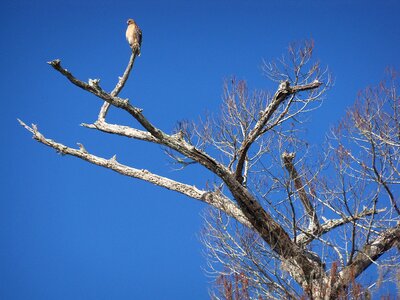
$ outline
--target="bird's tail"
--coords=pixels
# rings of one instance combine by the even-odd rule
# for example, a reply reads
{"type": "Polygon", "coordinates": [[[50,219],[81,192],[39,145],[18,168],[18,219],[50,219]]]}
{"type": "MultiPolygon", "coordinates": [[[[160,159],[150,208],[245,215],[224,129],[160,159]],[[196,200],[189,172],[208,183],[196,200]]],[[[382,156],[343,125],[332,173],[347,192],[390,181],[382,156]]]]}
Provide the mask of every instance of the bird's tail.
{"type": "Polygon", "coordinates": [[[132,48],[132,52],[133,52],[137,55],[135,56],[140,56],[141,52],[140,45],[138,43],[134,43],[131,48],[132,48]]]}

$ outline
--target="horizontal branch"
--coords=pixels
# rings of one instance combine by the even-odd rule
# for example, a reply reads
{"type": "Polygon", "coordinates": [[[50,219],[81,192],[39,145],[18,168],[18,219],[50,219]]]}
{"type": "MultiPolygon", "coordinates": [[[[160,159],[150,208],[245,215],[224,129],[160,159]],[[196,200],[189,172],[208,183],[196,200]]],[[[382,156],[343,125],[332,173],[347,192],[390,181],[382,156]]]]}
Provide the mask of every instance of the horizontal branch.
{"type": "Polygon", "coordinates": [[[65,155],[71,155],[96,165],[104,167],[126,176],[140,179],[161,187],[177,192],[206,203],[222,211],[235,219],[247,227],[252,228],[252,226],[239,208],[228,198],[219,192],[213,192],[200,190],[193,186],[187,185],[153,173],[143,169],[136,169],[122,164],[117,161],[115,156],[109,159],[102,158],[89,153],[82,144],[78,144],[80,149],[75,149],[46,138],[40,133],[35,125],[31,127],[27,126],[23,121],[18,120],[21,125],[33,134],[33,138],[39,142],[56,150],[56,151],[65,155]]]}
{"type": "Polygon", "coordinates": [[[104,121],[97,121],[93,124],[82,123],[81,126],[92,129],[96,129],[106,133],[115,134],[127,137],[150,142],[155,143],[161,143],[159,139],[154,138],[151,134],[146,131],[139,130],[128,126],[119,125],[115,124],[110,124],[104,121]]]}
{"type": "Polygon", "coordinates": [[[319,227],[318,231],[314,232],[310,231],[300,234],[297,238],[297,243],[301,245],[306,245],[310,243],[315,239],[319,237],[340,226],[362,219],[362,218],[373,214],[377,214],[386,211],[384,207],[383,209],[364,209],[361,213],[357,214],[352,217],[346,217],[339,219],[333,219],[327,221],[319,227]]]}
{"type": "Polygon", "coordinates": [[[290,94],[298,93],[298,92],[310,90],[320,87],[322,84],[323,83],[317,80],[316,80],[311,83],[302,85],[292,86],[294,87],[289,87],[289,90],[290,94]]]}

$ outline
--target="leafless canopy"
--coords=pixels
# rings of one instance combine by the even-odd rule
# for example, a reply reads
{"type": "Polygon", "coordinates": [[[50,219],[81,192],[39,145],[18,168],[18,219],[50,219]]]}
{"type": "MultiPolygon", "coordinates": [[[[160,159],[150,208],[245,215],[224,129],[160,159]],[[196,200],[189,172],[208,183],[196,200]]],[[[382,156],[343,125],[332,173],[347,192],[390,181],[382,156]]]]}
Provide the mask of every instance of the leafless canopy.
{"type": "Polygon", "coordinates": [[[205,228],[202,236],[210,258],[210,271],[218,276],[236,275],[246,287],[246,298],[269,299],[295,298],[303,295],[315,299],[335,299],[347,295],[349,286],[355,284],[355,279],[372,264],[389,266],[399,262],[391,250],[398,242],[400,235],[398,194],[400,133],[399,101],[394,80],[375,89],[370,89],[360,95],[360,101],[348,112],[348,116],[331,134],[329,145],[321,154],[320,162],[302,139],[302,124],[310,113],[321,105],[322,98],[330,84],[329,74],[312,58],[313,42],[290,46],[287,56],[273,62],[264,64],[265,75],[278,84],[274,92],[258,91],[250,92],[245,82],[233,79],[225,83],[221,114],[206,116],[200,123],[180,122],[176,132],[169,134],[156,127],[145,115],[142,110],[119,96],[128,78],[138,53],[134,50],[124,73],[111,92],[104,91],[97,80],[82,81],[62,66],[60,60],[48,62],[53,68],[73,84],[94,95],[104,103],[95,122],[84,127],[160,145],[174,162],[183,168],[191,164],[198,164],[212,172],[214,179],[204,178],[204,182],[214,182],[212,188],[209,183],[202,189],[155,174],[149,170],[137,169],[119,162],[116,157],[104,158],[88,152],[81,143],[75,149],[45,137],[35,125],[29,126],[20,120],[21,125],[33,134],[34,139],[66,155],[71,155],[127,176],[143,180],[205,202],[213,208],[205,219],[205,228]],[[107,123],[106,118],[111,106],[125,111],[140,124],[141,128],[107,123]],[[377,261],[384,253],[389,253],[384,261],[377,261]]]}

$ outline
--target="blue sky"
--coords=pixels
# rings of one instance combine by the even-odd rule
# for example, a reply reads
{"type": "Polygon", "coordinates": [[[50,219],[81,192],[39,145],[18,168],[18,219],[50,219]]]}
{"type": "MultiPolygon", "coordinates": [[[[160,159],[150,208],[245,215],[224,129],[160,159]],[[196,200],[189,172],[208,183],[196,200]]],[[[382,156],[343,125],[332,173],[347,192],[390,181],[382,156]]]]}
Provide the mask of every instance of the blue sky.
{"type": "MultiPolygon", "coordinates": [[[[81,79],[100,78],[103,88],[110,90],[126,66],[130,53],[124,36],[127,18],[134,18],[143,30],[142,56],[137,59],[135,68],[122,95],[143,109],[146,116],[165,131],[170,133],[178,120],[195,119],[206,111],[216,111],[220,105],[223,80],[233,75],[248,82],[251,87],[262,88],[271,85],[261,72],[261,61],[279,57],[291,42],[313,37],[316,45],[315,56],[334,73],[335,83],[322,107],[310,117],[307,134],[312,143],[320,143],[329,127],[343,116],[345,110],[354,100],[359,90],[382,79],[386,66],[400,67],[400,27],[398,21],[399,1],[117,1],[23,1],[1,1],[0,8],[0,31],[2,39],[0,61],[2,101],[1,118],[1,161],[0,240],[0,299],[207,299],[209,280],[201,269],[206,265],[198,237],[202,222],[200,215],[205,205],[172,192],[122,176],[71,157],[63,157],[34,141],[17,123],[16,118],[38,125],[40,130],[49,137],[72,146],[81,141],[88,150],[100,156],[110,157],[117,153],[120,161],[189,183],[204,185],[207,177],[202,177],[194,167],[180,173],[172,171],[160,147],[106,135],[80,127],[79,123],[95,121],[101,101],[73,86],[47,65],[45,61],[60,58],[64,66],[81,79]]],[[[125,114],[112,110],[108,120],[136,126],[125,114]]]]}

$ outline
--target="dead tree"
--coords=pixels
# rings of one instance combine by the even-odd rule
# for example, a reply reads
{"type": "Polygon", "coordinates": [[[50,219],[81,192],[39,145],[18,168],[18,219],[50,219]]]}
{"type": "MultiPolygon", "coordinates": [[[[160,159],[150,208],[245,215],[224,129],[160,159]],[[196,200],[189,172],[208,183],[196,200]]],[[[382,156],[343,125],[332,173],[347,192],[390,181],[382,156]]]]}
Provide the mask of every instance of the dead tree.
{"type": "MultiPolygon", "coordinates": [[[[313,250],[313,254],[325,271],[320,284],[299,289],[294,279],[281,259],[257,232],[233,221],[218,210],[209,210],[206,215],[202,238],[207,250],[209,266],[208,271],[217,278],[217,285],[212,294],[215,299],[227,299],[225,289],[228,279],[244,275],[246,279],[246,295],[250,294],[252,299],[295,299],[303,297],[318,299],[368,299],[374,288],[378,288],[386,281],[399,282],[398,266],[400,261],[397,249],[399,242],[399,202],[397,197],[399,190],[400,130],[398,84],[395,74],[391,71],[389,79],[374,88],[369,88],[362,92],[353,107],[347,111],[347,116],[330,132],[326,147],[312,150],[301,138],[301,132],[283,124],[263,140],[259,141],[267,155],[263,157],[254,156],[249,159],[250,169],[247,176],[246,184],[257,196],[259,201],[290,235],[292,240],[303,249],[313,250]],[[363,279],[364,287],[356,280],[371,264],[376,275],[371,282],[363,279]]],[[[236,124],[232,117],[243,120],[243,101],[250,107],[258,106],[245,90],[245,85],[240,83],[241,88],[229,88],[225,96],[226,107],[231,107],[227,112],[223,111],[221,119],[224,124],[236,124]],[[245,94],[247,100],[242,100],[245,94]]],[[[231,280],[229,287],[235,287],[236,280],[231,280]]],[[[213,139],[212,143],[221,144],[221,140],[213,139]]],[[[240,133],[230,134],[238,140],[240,133]]],[[[302,123],[298,115],[297,122],[302,123]]]]}
{"type": "MultiPolygon", "coordinates": [[[[392,207],[383,208],[374,201],[364,200],[368,205],[362,209],[354,206],[352,200],[345,200],[348,188],[343,186],[339,197],[338,191],[327,182],[316,184],[318,175],[310,175],[305,166],[300,166],[304,161],[300,156],[306,154],[303,142],[297,136],[296,128],[289,126],[293,122],[298,122],[305,115],[319,106],[322,97],[329,85],[329,77],[312,58],[313,43],[307,43],[300,47],[290,47],[288,57],[264,66],[269,78],[280,84],[272,95],[262,92],[249,94],[244,82],[234,80],[225,87],[225,98],[221,118],[210,117],[201,124],[180,123],[176,132],[170,134],[157,127],[145,115],[141,109],[132,105],[128,99],[119,97],[132,69],[138,53],[134,50],[125,71],[112,91],[108,92],[101,87],[98,79],[83,82],[62,66],[60,60],[52,60],[49,65],[76,86],[94,95],[104,103],[98,115],[97,121],[92,124],[82,124],[84,127],[160,145],[166,149],[166,153],[183,167],[195,163],[209,170],[217,178],[211,188],[209,183],[203,190],[191,185],[123,164],[115,156],[104,158],[88,152],[81,143],[75,149],[43,136],[36,125],[29,126],[19,120],[22,126],[33,134],[35,140],[54,149],[61,154],[74,156],[86,161],[115,171],[123,175],[143,180],[204,202],[215,208],[217,213],[225,215],[241,229],[247,232],[242,237],[254,242],[254,251],[260,251],[268,263],[258,265],[259,272],[265,276],[265,296],[278,298],[283,295],[294,298],[301,294],[295,284],[309,297],[315,299],[334,299],[344,291],[349,283],[397,243],[400,233],[395,194],[391,198],[392,207]],[[328,269],[324,254],[312,252],[310,246],[317,243],[336,250],[344,245],[332,244],[325,236],[334,230],[349,225],[354,229],[353,245],[348,259],[341,261],[334,273],[328,269]],[[141,125],[140,129],[127,126],[107,123],[106,118],[110,107],[124,110],[141,125]],[[270,278],[271,264],[280,274],[274,279],[270,278]],[[389,221],[376,215],[384,214],[391,217],[389,221]],[[362,230],[363,238],[359,240],[358,230],[362,230]],[[282,189],[286,189],[286,196],[282,198],[282,189]],[[280,166],[281,172],[273,170],[276,166],[280,166]]],[[[390,174],[368,165],[370,178],[380,189],[392,194],[390,174]]],[[[340,147],[338,164],[345,164],[353,156],[340,147]]],[[[393,156],[386,162],[388,166],[396,165],[393,174],[398,173],[398,158],[393,156]]],[[[341,167],[339,174],[344,176],[354,169],[341,167]]],[[[380,137],[379,144],[393,141],[388,137],[380,137]]],[[[379,139],[370,130],[369,138],[375,141],[379,139]]],[[[220,227],[219,232],[231,234],[225,227],[220,227]]],[[[210,244],[211,249],[218,250],[218,244],[210,244]]],[[[243,250],[243,256],[251,255],[249,250],[243,250]]],[[[204,177],[204,183],[214,181],[204,177]]],[[[360,122],[360,128],[367,126],[360,122]]],[[[235,271],[233,262],[231,270],[235,271]]]]}

